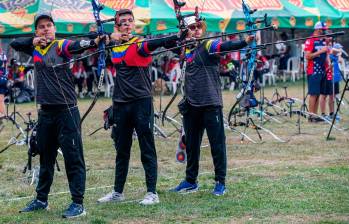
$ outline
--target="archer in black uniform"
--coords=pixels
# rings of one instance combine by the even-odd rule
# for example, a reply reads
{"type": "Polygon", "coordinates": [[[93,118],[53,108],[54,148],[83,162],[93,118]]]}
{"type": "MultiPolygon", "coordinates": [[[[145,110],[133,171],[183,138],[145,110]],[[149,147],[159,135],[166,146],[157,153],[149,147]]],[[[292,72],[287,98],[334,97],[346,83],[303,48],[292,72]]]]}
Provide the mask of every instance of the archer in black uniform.
{"type": "Polygon", "coordinates": [[[127,9],[123,9],[117,12],[115,20],[117,31],[111,35],[111,44],[115,44],[115,41],[120,44],[129,44],[124,46],[120,46],[112,48],[112,62],[116,69],[115,86],[113,96],[113,115],[115,124],[113,128],[113,139],[115,143],[116,154],[115,182],[114,191],[99,199],[98,202],[120,201],[124,200],[123,192],[128,171],[133,131],[136,131],[141,152],[141,159],[145,172],[147,192],[144,198],[140,203],[144,205],[159,203],[159,198],[156,192],[157,172],[157,158],[154,140],[153,129],[153,122],[154,120],[152,96],[151,92],[152,86],[150,68],[152,60],[150,53],[158,48],[162,46],[174,46],[179,38],[175,35],[165,38],[154,40],[144,40],[131,34],[135,26],[133,12],[127,9]]]}
{"type": "MultiPolygon", "coordinates": [[[[185,137],[187,157],[186,178],[178,186],[170,190],[174,192],[194,192],[198,190],[197,180],[199,169],[200,148],[204,131],[206,129],[211,149],[215,171],[215,178],[216,184],[212,193],[217,196],[225,194],[225,181],[227,165],[226,146],[225,139],[223,115],[222,109],[223,107],[220,78],[219,77],[219,69],[220,57],[211,53],[218,53],[216,52],[240,49],[246,46],[249,42],[253,40],[253,36],[247,36],[245,40],[236,42],[230,41],[223,41],[219,39],[202,41],[197,43],[197,45],[185,48],[186,66],[184,88],[185,97],[181,102],[179,106],[181,112],[183,116],[183,124],[185,133],[185,137]]],[[[188,39],[201,38],[207,25],[203,22],[193,16],[184,18],[189,28],[188,39]]]]}
{"type": "Polygon", "coordinates": [[[18,38],[11,43],[11,47],[18,51],[22,51],[32,56],[34,61],[36,88],[36,101],[41,106],[38,114],[37,135],[37,141],[40,157],[40,166],[39,181],[36,190],[37,194],[36,199],[32,200],[21,212],[29,212],[48,208],[48,196],[53,179],[55,162],[58,148],[61,148],[63,154],[72,200],[73,201],[65,211],[62,217],[69,218],[85,215],[86,213],[83,206],[83,202],[85,187],[86,174],[81,135],[80,118],[74,86],[73,77],[69,68],[69,64],[59,67],[53,68],[54,65],[66,62],[71,59],[73,53],[82,53],[85,49],[96,47],[99,39],[82,41],[76,42],[64,39],[58,41],[55,37],[56,28],[52,16],[48,13],[36,14],[35,21],[35,37],[27,38],[18,38]]]}

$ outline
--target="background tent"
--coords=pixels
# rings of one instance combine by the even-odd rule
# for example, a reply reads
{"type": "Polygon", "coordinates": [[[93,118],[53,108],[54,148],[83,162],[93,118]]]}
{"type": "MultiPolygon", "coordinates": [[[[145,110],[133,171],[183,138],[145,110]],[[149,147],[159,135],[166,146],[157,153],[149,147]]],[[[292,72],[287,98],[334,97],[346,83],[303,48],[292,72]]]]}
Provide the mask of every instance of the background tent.
{"type": "MultiPolygon", "coordinates": [[[[50,12],[54,18],[58,34],[71,35],[82,34],[97,30],[92,11],[91,0],[72,0],[68,1],[60,0],[24,0],[20,1],[6,0],[0,2],[0,36],[31,35],[34,31],[33,19],[37,12],[44,11],[50,12]]],[[[102,20],[112,18],[113,18],[117,9],[125,7],[134,10],[136,18],[136,24],[143,27],[146,25],[143,21],[149,20],[149,12],[148,1],[129,1],[101,0],[100,3],[106,6],[101,12],[100,16],[102,20]],[[147,19],[143,19],[144,15],[147,19]],[[142,21],[138,18],[143,18],[142,21]]],[[[110,32],[113,30],[113,23],[104,24],[106,30],[110,32]]],[[[143,32],[142,28],[139,32],[143,32]]]]}
{"type": "MultiPolygon", "coordinates": [[[[84,34],[96,29],[95,23],[92,12],[91,0],[23,0],[19,1],[9,0],[2,0],[0,3],[0,36],[30,35],[34,32],[33,21],[35,14],[39,11],[47,11],[51,12],[56,22],[57,30],[57,34],[68,35],[84,34]]],[[[349,1],[338,0],[245,0],[250,7],[259,10],[252,16],[257,17],[263,17],[267,12],[269,21],[277,25],[281,28],[311,29],[318,20],[326,21],[331,28],[343,28],[348,27],[349,17],[349,1]]],[[[141,34],[157,34],[162,33],[177,32],[177,22],[173,8],[173,0],[100,0],[100,3],[105,5],[105,9],[101,13],[101,19],[111,19],[120,8],[127,8],[132,9],[136,18],[136,33],[141,34]]],[[[186,6],[182,8],[182,14],[192,13],[197,5],[199,7],[200,15],[205,18],[208,25],[208,31],[215,32],[231,32],[245,29],[244,15],[241,8],[241,0],[186,0],[186,6]]],[[[113,24],[109,23],[105,25],[106,30],[110,32],[113,30],[113,24]]]]}

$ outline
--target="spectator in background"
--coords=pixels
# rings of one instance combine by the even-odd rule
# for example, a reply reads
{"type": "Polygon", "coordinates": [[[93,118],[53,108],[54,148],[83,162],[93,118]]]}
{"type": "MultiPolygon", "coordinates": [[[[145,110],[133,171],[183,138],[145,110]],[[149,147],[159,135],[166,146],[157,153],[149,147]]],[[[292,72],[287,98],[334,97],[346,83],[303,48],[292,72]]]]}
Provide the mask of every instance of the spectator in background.
{"type": "Polygon", "coordinates": [[[172,94],[175,94],[176,90],[177,92],[177,87],[178,81],[181,75],[180,63],[179,62],[179,57],[175,57],[171,59],[170,66],[169,75],[172,86],[172,94]]]}
{"type": "Polygon", "coordinates": [[[0,75],[6,74],[7,62],[7,57],[5,53],[0,46],[0,75]]]}
{"type": "Polygon", "coordinates": [[[337,43],[336,42],[333,46],[333,47],[330,54],[330,58],[333,68],[333,72],[334,90],[335,94],[339,94],[339,83],[342,79],[342,75],[339,64],[343,62],[341,59],[342,51],[343,47],[341,44],[337,43]]]}
{"type": "Polygon", "coordinates": [[[18,88],[22,91],[25,87],[25,82],[24,84],[25,79],[24,68],[23,66],[19,66],[16,59],[15,60],[14,58],[10,60],[10,64],[8,70],[8,80],[11,80],[13,83],[13,87],[17,87],[18,88]]]}
{"type": "Polygon", "coordinates": [[[256,58],[257,60],[257,65],[255,70],[254,71],[254,80],[258,82],[260,85],[262,82],[263,74],[269,72],[269,66],[270,66],[268,61],[267,58],[260,53],[258,53],[256,58]]]}
{"type": "MultiPolygon", "coordinates": [[[[332,47],[332,37],[326,37],[328,38],[324,38],[325,43],[328,48],[326,61],[325,65],[325,69],[326,75],[324,79],[321,83],[320,98],[320,104],[321,116],[324,118],[328,118],[333,116],[334,112],[334,91],[333,72],[333,68],[330,59],[330,55],[332,47]],[[326,102],[328,98],[329,114],[329,116],[326,115],[326,102]]],[[[326,30],[326,33],[330,33],[332,31],[326,30]]]]}
{"type": "Polygon", "coordinates": [[[106,71],[111,73],[113,78],[117,77],[116,76],[116,70],[114,66],[112,65],[107,65],[106,69],[108,70],[106,71]]]}
{"type": "MultiPolygon", "coordinates": [[[[286,44],[282,42],[280,42],[275,45],[275,46],[278,52],[279,58],[279,70],[286,70],[287,68],[287,62],[290,57],[290,45],[286,44]]],[[[287,33],[283,32],[280,34],[281,41],[287,41],[288,39],[287,33]]]]}
{"type": "Polygon", "coordinates": [[[116,68],[114,67],[110,57],[109,55],[106,60],[106,68],[107,72],[110,72],[111,73],[113,78],[117,77],[116,76],[116,68]]]}
{"type": "Polygon", "coordinates": [[[5,95],[7,91],[7,76],[6,72],[7,58],[5,53],[3,52],[1,46],[0,48],[0,118],[4,116],[5,114],[5,108],[4,101],[5,95]]]}
{"type": "MultiPolygon", "coordinates": [[[[220,57],[220,62],[219,66],[220,74],[221,77],[229,77],[229,81],[228,86],[229,84],[229,89],[234,89],[236,79],[236,75],[235,77],[233,71],[234,66],[232,62],[232,55],[229,53],[228,53],[220,57]]],[[[224,86],[223,87],[224,89],[224,86]]]]}
{"type": "Polygon", "coordinates": [[[332,120],[334,115],[334,104],[335,100],[334,100],[336,95],[339,94],[339,83],[342,79],[342,75],[340,69],[339,62],[340,64],[340,59],[342,51],[342,45],[338,43],[335,43],[332,48],[329,56],[332,66],[332,70],[333,74],[332,78],[333,82],[333,88],[334,94],[330,95],[329,98],[329,105],[330,111],[329,116],[326,116],[327,119],[332,120]]]}
{"type": "Polygon", "coordinates": [[[170,61],[168,57],[169,56],[164,56],[163,59],[163,61],[161,65],[161,69],[160,78],[161,78],[165,81],[170,81],[169,73],[170,67],[170,61]]]}
{"type": "MultiPolygon", "coordinates": [[[[311,37],[306,40],[305,45],[305,57],[308,61],[307,68],[308,89],[309,99],[309,113],[317,114],[319,104],[319,100],[320,94],[324,94],[324,90],[322,87],[327,80],[326,69],[326,63],[328,62],[328,58],[327,54],[329,49],[324,40],[317,37],[311,37]]],[[[324,34],[328,28],[324,22],[319,21],[315,24],[313,36],[316,36],[324,34]]],[[[313,115],[308,118],[309,122],[322,122],[323,119],[313,115]]]]}
{"type": "MultiPolygon", "coordinates": [[[[98,54],[97,54],[89,57],[88,57],[86,70],[87,74],[87,80],[86,78],[87,87],[87,91],[88,91],[87,95],[92,98],[94,97],[93,92],[93,85],[96,73],[97,70],[98,54]]],[[[87,52],[84,54],[90,54],[96,51],[94,50],[96,49],[90,49],[84,52],[87,52]]]]}
{"type": "Polygon", "coordinates": [[[81,61],[75,61],[73,66],[72,71],[74,78],[74,84],[78,86],[78,94],[79,98],[84,98],[83,90],[83,86],[84,86],[86,82],[87,74],[85,68],[83,64],[83,61],[79,60],[81,61]]]}

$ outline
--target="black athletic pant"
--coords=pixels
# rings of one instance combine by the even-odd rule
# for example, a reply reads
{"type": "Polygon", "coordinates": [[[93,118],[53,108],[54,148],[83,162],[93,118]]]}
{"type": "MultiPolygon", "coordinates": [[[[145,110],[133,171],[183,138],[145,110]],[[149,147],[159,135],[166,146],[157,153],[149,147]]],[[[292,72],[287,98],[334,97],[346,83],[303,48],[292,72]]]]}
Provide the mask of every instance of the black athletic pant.
{"type": "Polygon", "coordinates": [[[38,185],[36,189],[37,193],[37,198],[41,201],[47,201],[54,174],[55,162],[57,155],[57,151],[60,146],[64,157],[65,167],[72,199],[74,203],[82,204],[84,196],[86,175],[85,165],[83,153],[83,148],[79,123],[80,123],[80,116],[78,108],[74,107],[69,110],[67,109],[61,109],[68,106],[65,105],[58,108],[48,106],[50,109],[41,109],[39,112],[37,131],[37,141],[40,152],[40,169],[38,185]]]}
{"type": "Polygon", "coordinates": [[[113,137],[115,144],[115,148],[117,153],[116,158],[115,180],[114,191],[122,194],[128,172],[130,154],[132,143],[133,131],[136,130],[137,135],[141,152],[141,160],[145,173],[147,192],[156,192],[157,172],[157,158],[154,140],[153,129],[154,116],[152,98],[146,98],[144,99],[136,100],[131,102],[123,103],[114,103],[113,108],[113,115],[115,124],[113,128],[113,137]]]}
{"type": "Polygon", "coordinates": [[[79,77],[81,78],[74,78],[74,85],[75,83],[78,87],[78,93],[81,93],[83,89],[83,86],[85,78],[83,77],[79,77]]]}
{"type": "Polygon", "coordinates": [[[215,180],[225,184],[226,171],[227,167],[225,136],[223,118],[222,107],[216,106],[195,107],[187,104],[188,109],[183,115],[183,121],[185,133],[186,146],[187,156],[186,179],[189,183],[195,183],[197,180],[199,170],[200,148],[204,131],[206,128],[206,130],[211,148],[211,152],[213,159],[215,175],[215,180]]]}
{"type": "Polygon", "coordinates": [[[86,82],[87,82],[87,88],[88,92],[92,92],[93,90],[94,75],[92,71],[87,73],[88,75],[86,82]]]}

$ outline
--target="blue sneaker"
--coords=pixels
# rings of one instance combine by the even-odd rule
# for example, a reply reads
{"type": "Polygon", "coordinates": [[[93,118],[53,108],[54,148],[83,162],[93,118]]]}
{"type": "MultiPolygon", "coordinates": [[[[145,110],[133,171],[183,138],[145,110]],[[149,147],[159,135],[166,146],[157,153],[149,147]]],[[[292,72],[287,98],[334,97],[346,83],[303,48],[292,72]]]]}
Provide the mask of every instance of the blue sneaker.
{"type": "Polygon", "coordinates": [[[69,206],[64,212],[63,214],[63,218],[73,218],[86,215],[86,212],[82,204],[78,204],[73,202],[69,206]]]}
{"type": "Polygon", "coordinates": [[[32,201],[28,203],[26,207],[19,211],[20,213],[36,211],[37,210],[48,210],[48,202],[43,202],[37,199],[36,199],[32,200],[32,201]]]}
{"type": "Polygon", "coordinates": [[[226,187],[225,186],[225,185],[217,181],[215,185],[214,189],[212,193],[213,194],[216,196],[221,196],[225,194],[226,187]]]}
{"type": "Polygon", "coordinates": [[[199,187],[197,183],[193,184],[190,183],[185,180],[181,182],[177,187],[170,190],[171,192],[184,193],[192,193],[198,191],[198,189],[199,187]]]}

